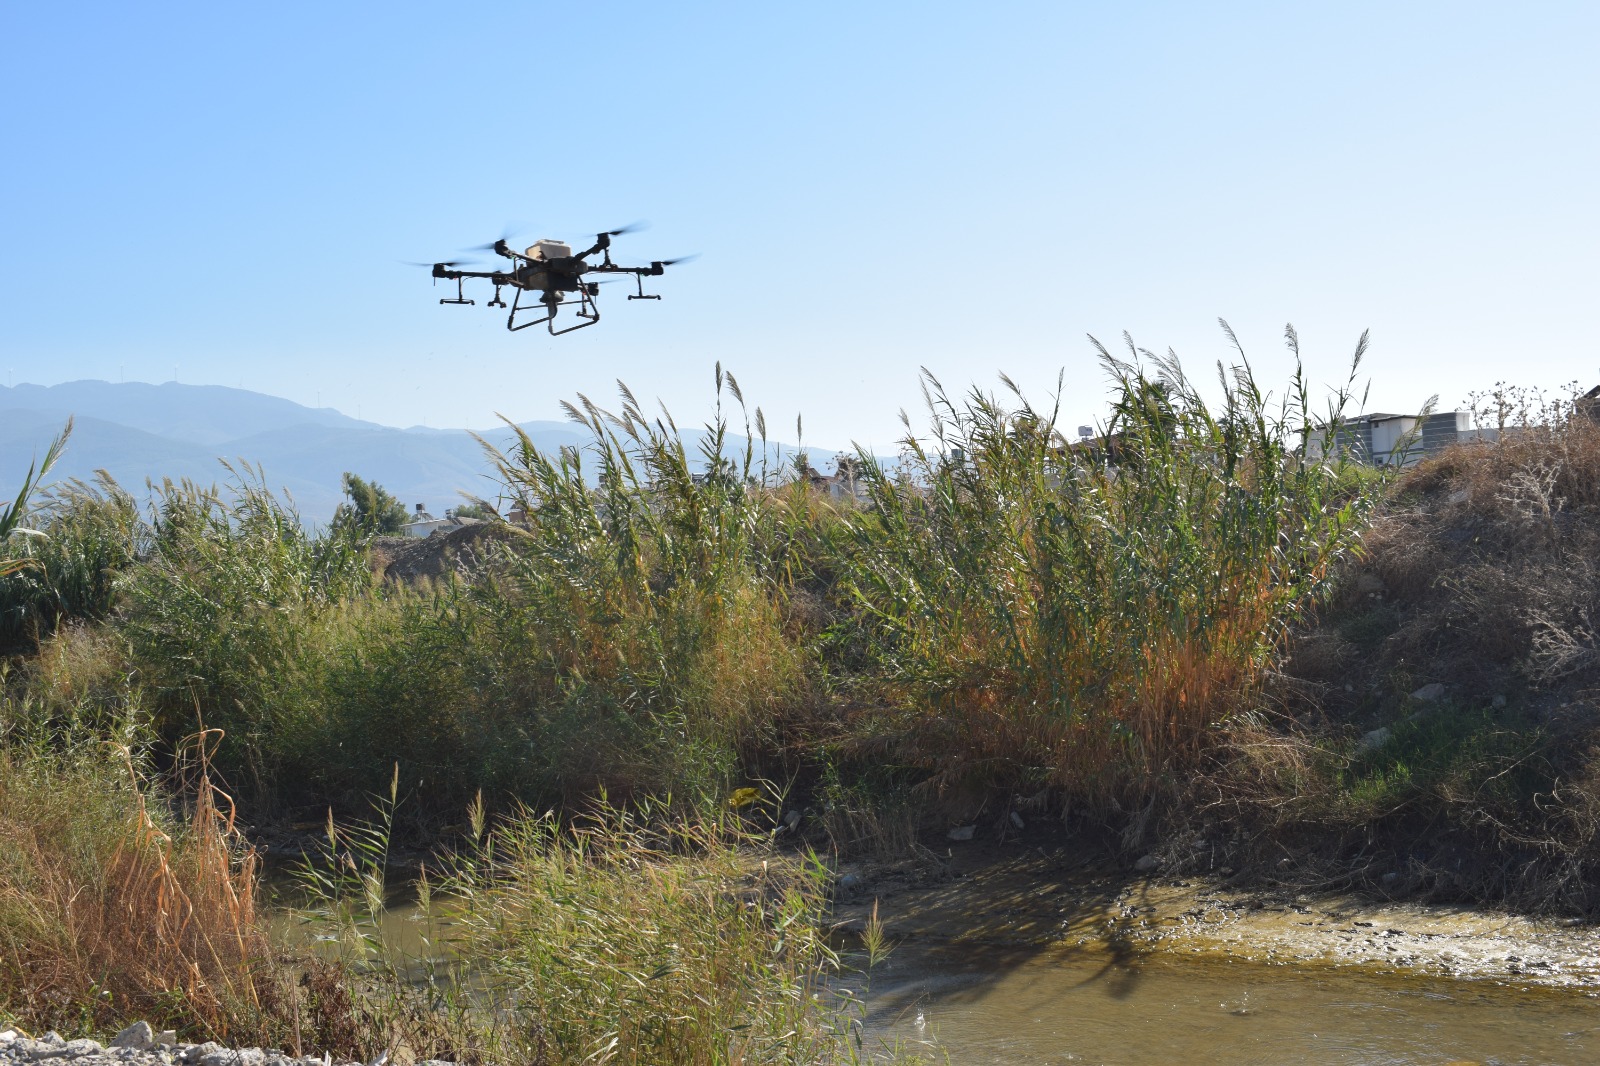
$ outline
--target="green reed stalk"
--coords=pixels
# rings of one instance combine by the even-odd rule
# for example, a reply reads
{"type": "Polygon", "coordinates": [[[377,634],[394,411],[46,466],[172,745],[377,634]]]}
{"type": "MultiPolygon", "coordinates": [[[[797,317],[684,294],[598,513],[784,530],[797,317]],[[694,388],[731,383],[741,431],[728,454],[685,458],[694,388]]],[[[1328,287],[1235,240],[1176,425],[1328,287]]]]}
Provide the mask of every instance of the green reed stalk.
{"type": "Polygon", "coordinates": [[[1013,385],[1010,405],[976,391],[956,402],[930,374],[925,389],[936,446],[906,437],[909,470],[897,477],[861,454],[872,503],[849,518],[841,549],[862,632],[903,714],[902,752],[931,771],[936,787],[1051,786],[1076,799],[1138,801],[1159,787],[1164,775],[1190,764],[1217,725],[1244,704],[1297,612],[1310,600],[1361,529],[1368,501],[1343,489],[1346,460],[1329,437],[1349,399],[1348,387],[1334,395],[1328,413],[1314,412],[1298,365],[1288,395],[1275,403],[1260,389],[1247,362],[1219,374],[1223,401],[1213,411],[1171,353],[1160,357],[1132,346],[1126,360],[1099,348],[1115,394],[1113,416],[1096,439],[1072,444],[1056,430],[1057,410],[1035,408],[1013,385]]]}

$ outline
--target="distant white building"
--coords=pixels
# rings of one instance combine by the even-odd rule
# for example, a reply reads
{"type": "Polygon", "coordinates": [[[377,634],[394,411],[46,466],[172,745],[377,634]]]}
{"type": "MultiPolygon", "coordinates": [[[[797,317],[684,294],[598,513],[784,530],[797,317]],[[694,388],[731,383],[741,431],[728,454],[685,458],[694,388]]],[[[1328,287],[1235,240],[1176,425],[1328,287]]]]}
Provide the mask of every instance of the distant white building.
{"type": "Polygon", "coordinates": [[[417,503],[415,507],[415,511],[411,519],[403,527],[405,535],[413,537],[426,537],[430,535],[436,530],[452,524],[452,520],[436,518],[427,511],[424,503],[417,503]]]}
{"type": "Polygon", "coordinates": [[[1479,439],[1481,435],[1473,426],[1470,412],[1456,411],[1425,416],[1375,413],[1343,419],[1335,433],[1336,446],[1348,452],[1352,457],[1375,466],[1410,465],[1459,441],[1479,439]]]}
{"type": "Polygon", "coordinates": [[[441,530],[450,530],[469,525],[479,524],[483,519],[457,517],[452,510],[447,510],[443,518],[436,518],[427,511],[424,504],[415,504],[415,511],[411,520],[402,527],[406,536],[425,538],[441,530]]]}

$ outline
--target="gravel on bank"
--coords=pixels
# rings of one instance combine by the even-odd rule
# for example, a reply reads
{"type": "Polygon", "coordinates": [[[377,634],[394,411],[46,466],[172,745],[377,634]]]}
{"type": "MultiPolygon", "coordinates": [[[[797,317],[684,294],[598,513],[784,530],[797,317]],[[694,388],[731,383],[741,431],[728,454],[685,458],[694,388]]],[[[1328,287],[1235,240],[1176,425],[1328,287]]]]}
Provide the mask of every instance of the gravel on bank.
{"type": "MultiPolygon", "coordinates": [[[[46,1063],[76,1066],[110,1066],[115,1063],[136,1066],[333,1066],[350,1062],[325,1055],[297,1056],[277,1050],[251,1047],[227,1048],[213,1042],[193,1044],[164,1041],[171,1033],[154,1033],[147,1023],[140,1022],[128,1027],[106,1046],[87,1038],[68,1040],[53,1031],[34,1039],[13,1028],[0,1029],[0,1064],[46,1063]]],[[[438,1060],[426,1060],[417,1066],[454,1066],[438,1060]]],[[[385,1056],[365,1066],[384,1066],[385,1056]]]]}

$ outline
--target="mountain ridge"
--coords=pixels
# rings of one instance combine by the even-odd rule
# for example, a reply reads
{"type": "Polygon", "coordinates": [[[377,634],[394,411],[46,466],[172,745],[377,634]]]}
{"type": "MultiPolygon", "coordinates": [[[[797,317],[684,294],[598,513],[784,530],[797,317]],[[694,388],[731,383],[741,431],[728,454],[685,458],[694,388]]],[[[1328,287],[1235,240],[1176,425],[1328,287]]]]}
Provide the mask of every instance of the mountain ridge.
{"type": "MultiPolygon", "coordinates": [[[[482,430],[397,427],[351,418],[332,408],[311,408],[280,397],[226,386],[86,380],[50,386],[26,384],[0,388],[0,478],[19,482],[31,459],[39,457],[70,416],[75,420],[74,434],[49,480],[92,480],[101,469],[138,497],[147,481],[191,479],[203,484],[224,484],[230,477],[222,461],[259,466],[268,488],[286,491],[307,522],[327,523],[342,498],[341,476],[346,470],[381,484],[410,508],[420,503],[436,514],[470,497],[494,498],[497,484],[478,437],[502,449],[516,440],[514,431],[504,423],[482,430]]],[[[515,424],[543,450],[588,443],[589,431],[573,422],[532,420],[515,424]]],[[[781,463],[794,453],[793,447],[772,442],[774,460],[781,463]]],[[[685,443],[696,444],[703,430],[684,429],[685,443]]],[[[743,437],[729,442],[742,449],[743,437]]]]}

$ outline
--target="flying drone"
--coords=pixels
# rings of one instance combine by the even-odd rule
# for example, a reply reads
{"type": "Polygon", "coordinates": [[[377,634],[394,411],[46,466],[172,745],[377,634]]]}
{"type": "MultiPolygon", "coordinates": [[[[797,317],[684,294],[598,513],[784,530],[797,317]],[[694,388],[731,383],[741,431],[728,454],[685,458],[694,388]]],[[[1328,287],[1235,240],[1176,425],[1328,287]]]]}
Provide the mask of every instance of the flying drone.
{"type": "Polygon", "coordinates": [[[641,223],[597,234],[594,245],[574,255],[570,244],[542,238],[520,252],[510,247],[506,236],[473,250],[494,252],[510,261],[509,267],[491,271],[463,270],[464,261],[414,265],[431,266],[432,278],[457,281],[457,297],[440,299],[440,305],[475,305],[475,301],[464,296],[464,279],[483,278],[494,284],[494,296],[485,306],[507,308],[501,291],[508,286],[515,290],[506,325],[511,332],[547,323],[550,335],[560,335],[598,323],[600,315],[596,300],[602,280],[587,280],[586,275],[633,275],[638,292],[628,295],[629,300],[660,300],[661,295],[644,293],[643,276],[661,276],[667,267],[688,261],[689,257],[652,261],[646,266],[628,266],[614,263],[610,254],[611,238],[643,228],[641,223]],[[557,329],[556,316],[563,306],[574,307],[575,323],[557,329]],[[602,257],[594,263],[587,260],[596,254],[602,257]]]}

